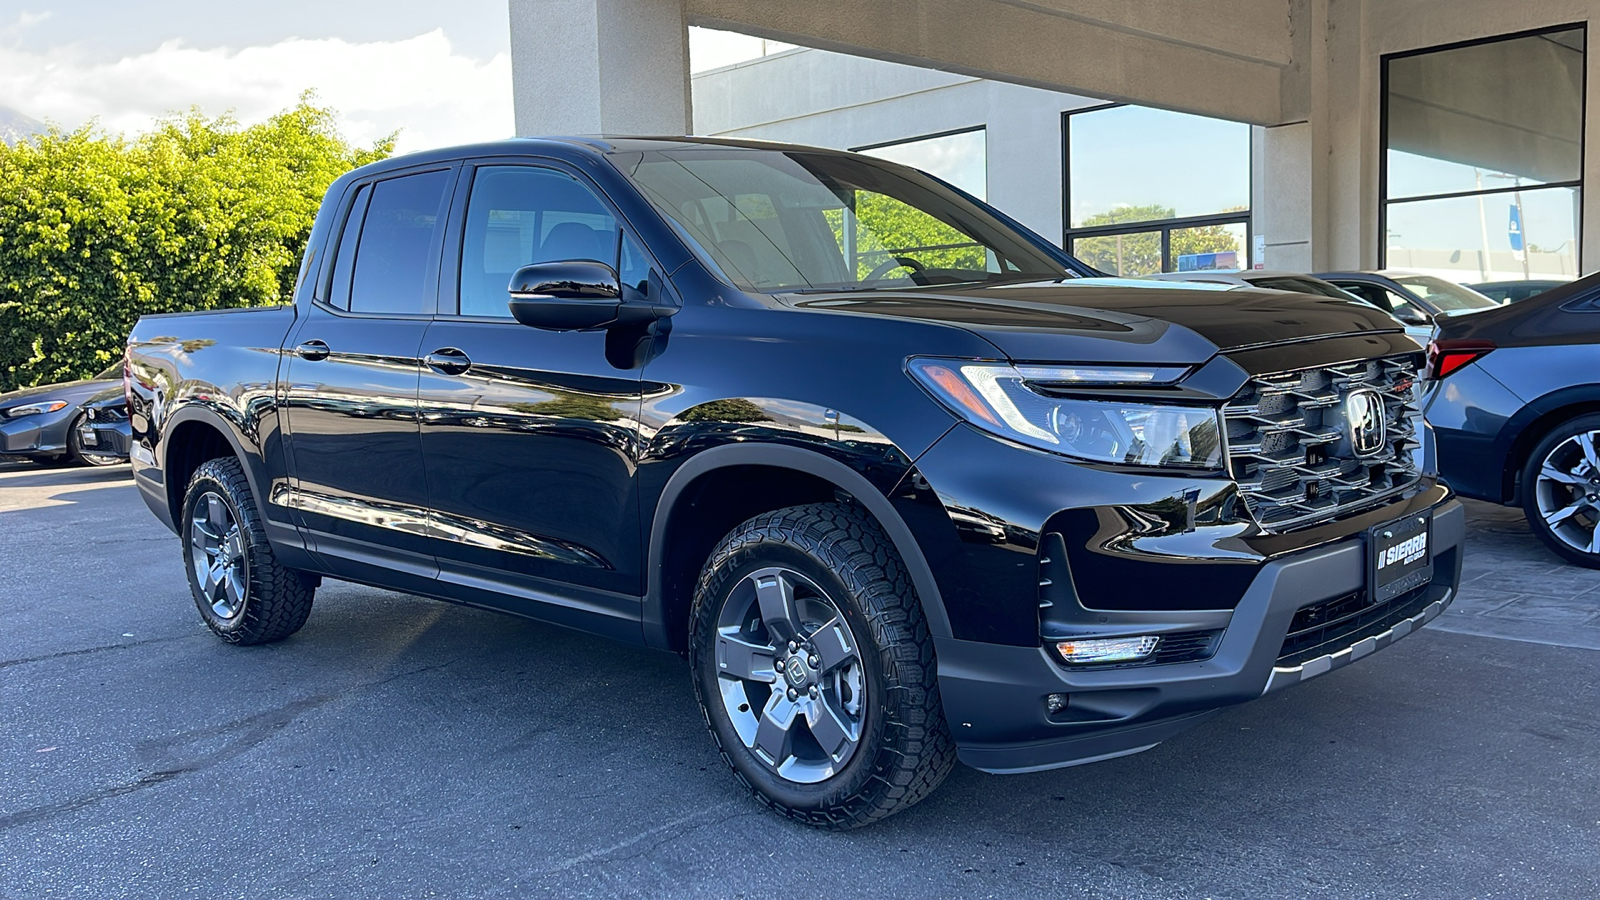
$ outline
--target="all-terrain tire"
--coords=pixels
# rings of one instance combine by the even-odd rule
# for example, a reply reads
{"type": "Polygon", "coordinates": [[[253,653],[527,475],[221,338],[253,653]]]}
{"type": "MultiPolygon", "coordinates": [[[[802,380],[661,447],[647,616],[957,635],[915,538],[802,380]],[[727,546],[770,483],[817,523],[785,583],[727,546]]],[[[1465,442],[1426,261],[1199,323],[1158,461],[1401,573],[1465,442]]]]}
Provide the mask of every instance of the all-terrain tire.
{"type": "Polygon", "coordinates": [[[841,504],[814,504],[787,508],[754,517],[735,528],[713,549],[698,582],[690,618],[690,658],[694,687],[709,728],[724,760],[761,803],[788,817],[813,826],[836,829],[861,827],[906,809],[930,794],[951,771],[956,760],[955,746],[944,716],[937,682],[934,647],[923,612],[902,560],[876,523],[858,509],[841,504]],[[864,696],[855,751],[836,772],[814,783],[798,783],[782,776],[741,738],[722,694],[716,647],[724,611],[738,584],[776,569],[793,572],[826,595],[856,641],[864,696]]]}
{"type": "Polygon", "coordinates": [[[185,567],[193,598],[207,626],[221,639],[229,644],[250,645],[272,642],[291,636],[305,624],[312,607],[316,583],[314,578],[278,562],[265,534],[253,493],[239,460],[230,457],[211,459],[198,467],[191,478],[186,491],[180,521],[185,567]],[[242,597],[225,615],[218,611],[218,594],[204,590],[195,557],[205,552],[196,540],[197,507],[214,497],[220,499],[237,530],[231,546],[237,547],[236,561],[243,569],[236,580],[243,586],[242,597]]]}

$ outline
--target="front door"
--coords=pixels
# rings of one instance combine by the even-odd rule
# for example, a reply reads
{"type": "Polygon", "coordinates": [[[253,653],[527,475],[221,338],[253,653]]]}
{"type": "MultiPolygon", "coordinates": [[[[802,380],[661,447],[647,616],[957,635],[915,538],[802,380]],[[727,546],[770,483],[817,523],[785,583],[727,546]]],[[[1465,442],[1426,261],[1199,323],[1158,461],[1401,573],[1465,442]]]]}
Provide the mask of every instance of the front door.
{"type": "Polygon", "coordinates": [[[453,170],[441,169],[393,177],[360,186],[353,192],[338,238],[331,240],[332,266],[315,290],[317,296],[285,345],[286,369],[282,391],[287,428],[290,476],[288,490],[269,500],[292,508],[316,551],[336,574],[402,586],[426,583],[436,572],[427,532],[427,493],[417,415],[420,348],[435,305],[439,253],[453,170]],[[411,576],[396,580],[388,572],[411,576]]]}
{"type": "Polygon", "coordinates": [[[441,278],[441,313],[425,333],[420,391],[422,442],[441,580],[498,594],[573,606],[636,622],[641,581],[639,512],[635,484],[642,373],[625,361],[608,361],[607,332],[547,332],[519,324],[509,316],[507,286],[514,271],[528,263],[592,258],[622,268],[624,281],[648,281],[648,269],[630,236],[626,260],[618,260],[620,227],[614,214],[587,183],[561,170],[531,165],[478,166],[458,222],[460,236],[459,271],[441,278]]]}

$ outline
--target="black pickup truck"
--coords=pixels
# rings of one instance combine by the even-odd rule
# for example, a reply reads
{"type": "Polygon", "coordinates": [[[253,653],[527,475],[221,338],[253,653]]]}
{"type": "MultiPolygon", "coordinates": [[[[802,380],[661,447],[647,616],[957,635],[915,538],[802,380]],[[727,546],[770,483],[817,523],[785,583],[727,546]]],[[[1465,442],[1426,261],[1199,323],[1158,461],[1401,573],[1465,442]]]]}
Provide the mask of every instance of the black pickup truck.
{"type": "Polygon", "coordinates": [[[1105,280],[995,210],[926,174],[860,155],[771,144],[693,139],[518,139],[391,159],[344,175],[330,189],[309,240],[292,307],[141,319],[128,346],[135,479],[151,510],[180,536],[191,590],[205,623],[226,642],[281,640],[305,623],[321,578],[336,578],[511,612],[685,655],[709,731],[732,769],[768,807],[817,826],[854,827],[893,813],[929,794],[957,761],[991,772],[1029,772],[1146,750],[1225,707],[1327,672],[1409,634],[1450,603],[1459,579],[1464,510],[1435,475],[1431,437],[1416,408],[1423,353],[1394,320],[1363,304],[1330,297],[1105,280]]]}

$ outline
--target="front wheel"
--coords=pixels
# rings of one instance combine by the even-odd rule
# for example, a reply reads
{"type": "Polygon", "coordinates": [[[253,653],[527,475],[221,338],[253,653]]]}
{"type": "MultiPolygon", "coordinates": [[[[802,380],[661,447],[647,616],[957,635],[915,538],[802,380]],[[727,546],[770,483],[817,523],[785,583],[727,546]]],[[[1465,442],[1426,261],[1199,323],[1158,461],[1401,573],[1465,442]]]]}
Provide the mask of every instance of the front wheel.
{"type": "Polygon", "coordinates": [[[1600,478],[1600,413],[1578,417],[1556,428],[1535,447],[1525,467],[1522,482],[1522,495],[1524,510],[1532,529],[1552,550],[1570,562],[1593,568],[1600,568],[1600,478]]]}
{"type": "Polygon", "coordinates": [[[279,564],[267,540],[248,480],[238,459],[217,457],[200,465],[189,482],[182,510],[183,555],[193,598],[206,625],[225,642],[244,645],[266,643],[287,637],[302,628],[310,613],[316,584],[310,576],[279,564]]]}
{"type": "Polygon", "coordinates": [[[807,824],[840,829],[859,827],[909,807],[931,793],[953,768],[955,753],[937,689],[932,640],[902,561],[875,523],[857,511],[834,503],[792,507],[753,518],[738,527],[715,548],[698,583],[692,615],[691,665],[697,697],[723,758],[764,805],[807,824]]]}

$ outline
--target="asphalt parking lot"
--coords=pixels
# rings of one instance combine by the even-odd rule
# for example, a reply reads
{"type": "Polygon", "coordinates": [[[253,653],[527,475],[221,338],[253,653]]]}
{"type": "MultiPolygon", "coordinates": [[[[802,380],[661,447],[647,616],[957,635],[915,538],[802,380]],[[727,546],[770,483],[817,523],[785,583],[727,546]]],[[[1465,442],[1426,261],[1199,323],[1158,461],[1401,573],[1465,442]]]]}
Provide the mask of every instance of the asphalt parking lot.
{"type": "Polygon", "coordinates": [[[1145,754],[1046,774],[995,778],[962,768],[927,802],[874,828],[843,834],[816,832],[767,814],[740,790],[711,748],[681,660],[515,619],[350,585],[327,584],[304,631],[277,646],[224,647],[202,627],[184,583],[177,541],[144,510],[123,469],[82,470],[0,465],[0,897],[359,897],[688,896],[802,898],[872,894],[893,897],[1600,897],[1600,573],[1564,566],[1535,542],[1514,511],[1472,505],[1466,589],[1454,609],[1424,631],[1357,665],[1242,707],[1145,754]]]}

